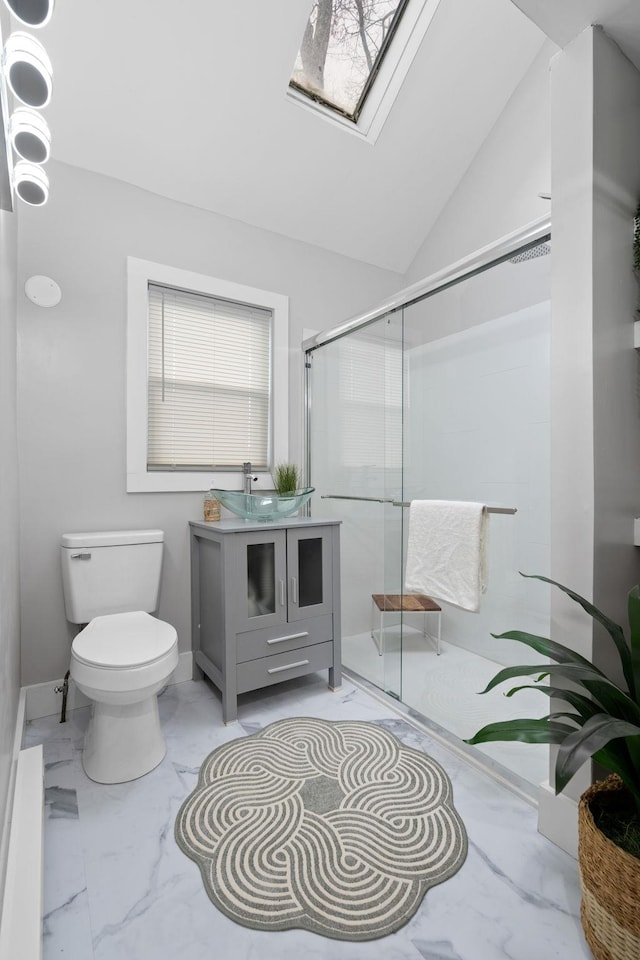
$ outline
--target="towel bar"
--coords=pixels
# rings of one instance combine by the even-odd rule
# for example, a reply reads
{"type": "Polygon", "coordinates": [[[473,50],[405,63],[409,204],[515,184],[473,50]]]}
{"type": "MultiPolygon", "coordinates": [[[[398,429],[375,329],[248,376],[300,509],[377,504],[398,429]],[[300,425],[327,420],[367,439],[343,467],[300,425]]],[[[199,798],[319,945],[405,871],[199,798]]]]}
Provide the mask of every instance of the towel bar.
{"type": "MultiPolygon", "coordinates": [[[[391,497],[370,497],[347,495],[340,495],[330,494],[328,495],[321,495],[321,499],[332,499],[387,503],[397,507],[410,507],[410,501],[398,501],[391,497]]],[[[487,506],[487,512],[493,514],[513,515],[517,513],[517,508],[499,507],[487,506]]]]}

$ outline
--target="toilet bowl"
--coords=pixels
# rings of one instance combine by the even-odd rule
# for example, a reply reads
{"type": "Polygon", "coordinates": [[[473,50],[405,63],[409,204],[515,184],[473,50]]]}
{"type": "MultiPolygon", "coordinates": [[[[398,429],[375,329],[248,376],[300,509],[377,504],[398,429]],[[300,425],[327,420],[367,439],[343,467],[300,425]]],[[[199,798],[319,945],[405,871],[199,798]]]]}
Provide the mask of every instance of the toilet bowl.
{"type": "Polygon", "coordinates": [[[177,635],[174,627],[141,611],[96,616],[74,639],[72,644],[70,674],[77,686],[93,703],[93,714],[86,734],[83,755],[83,767],[92,780],[103,783],[120,783],[141,777],[159,764],[165,755],[166,747],[159,722],[157,693],[166,683],[178,662],[177,635]]]}
{"type": "Polygon", "coordinates": [[[157,693],[166,684],[178,662],[177,633],[171,625],[150,615],[158,608],[164,540],[164,532],[158,529],[84,532],[63,534],[61,540],[62,579],[67,619],[82,628],[72,641],[70,675],[77,686],[93,703],[93,712],[85,738],[83,765],[89,778],[102,783],[118,783],[142,777],[160,763],[166,751],[158,716],[157,693]]]}

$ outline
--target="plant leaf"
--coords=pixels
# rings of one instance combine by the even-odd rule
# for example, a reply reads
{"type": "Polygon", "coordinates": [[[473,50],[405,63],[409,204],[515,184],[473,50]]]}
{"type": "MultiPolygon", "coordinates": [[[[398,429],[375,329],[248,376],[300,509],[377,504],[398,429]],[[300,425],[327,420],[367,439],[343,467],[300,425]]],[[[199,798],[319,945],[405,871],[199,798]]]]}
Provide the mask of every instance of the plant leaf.
{"type": "Polygon", "coordinates": [[[580,663],[597,670],[589,660],[567,647],[548,638],[516,630],[491,635],[497,639],[511,639],[525,644],[545,656],[559,663],[580,663]]]}
{"type": "Polygon", "coordinates": [[[628,617],[630,628],[630,636],[632,668],[634,676],[636,696],[636,701],[640,700],[640,588],[636,586],[629,591],[628,598],[628,617]]]}
{"type": "Polygon", "coordinates": [[[563,742],[567,736],[576,731],[575,727],[549,720],[548,718],[531,718],[502,721],[486,725],[472,737],[463,741],[471,745],[496,741],[516,741],[530,743],[547,743],[558,744],[563,742]]]}
{"type": "Polygon", "coordinates": [[[578,714],[568,711],[554,711],[547,716],[547,719],[554,720],[565,718],[573,721],[576,725],[575,730],[577,726],[582,726],[584,721],[582,719],[578,714]]]}
{"type": "MultiPolygon", "coordinates": [[[[612,682],[599,671],[587,663],[566,663],[562,664],[549,664],[543,676],[548,675],[553,679],[562,678],[580,683],[601,704],[602,708],[614,716],[632,722],[640,722],[640,707],[612,682]]],[[[534,665],[521,665],[504,668],[495,675],[482,693],[486,693],[504,681],[516,677],[540,674],[541,669],[540,664],[534,665]]]]}
{"type": "Polygon", "coordinates": [[[512,689],[505,694],[509,697],[521,690],[526,689],[536,690],[547,696],[563,700],[574,708],[583,720],[585,720],[597,713],[601,712],[601,706],[579,693],[565,688],[546,685],[535,685],[530,684],[517,687],[512,689]]]}
{"type": "Polygon", "coordinates": [[[561,792],[585,761],[590,758],[612,740],[640,736],[640,725],[629,723],[623,720],[613,719],[607,714],[601,712],[588,719],[582,728],[574,731],[561,744],[556,762],[555,781],[556,794],[561,792]]]}
{"type": "Polygon", "coordinates": [[[509,631],[502,634],[491,634],[497,639],[511,639],[524,643],[537,651],[550,657],[560,664],[573,664],[585,666],[592,671],[591,680],[583,677],[579,680],[587,691],[601,703],[602,707],[616,715],[633,722],[636,718],[640,718],[640,706],[629,697],[628,701],[620,700],[619,697],[627,697],[626,693],[610,681],[608,677],[588,660],[566,647],[546,638],[519,631],[509,631]],[[611,688],[616,687],[618,694],[612,696],[611,688]]]}
{"type": "Polygon", "coordinates": [[[627,684],[630,696],[635,699],[637,695],[637,690],[632,662],[631,652],[625,638],[623,629],[591,603],[577,593],[556,581],[540,575],[535,575],[520,573],[524,577],[537,579],[557,587],[578,604],[595,620],[605,628],[615,643],[620,659],[624,676],[627,684]]]}

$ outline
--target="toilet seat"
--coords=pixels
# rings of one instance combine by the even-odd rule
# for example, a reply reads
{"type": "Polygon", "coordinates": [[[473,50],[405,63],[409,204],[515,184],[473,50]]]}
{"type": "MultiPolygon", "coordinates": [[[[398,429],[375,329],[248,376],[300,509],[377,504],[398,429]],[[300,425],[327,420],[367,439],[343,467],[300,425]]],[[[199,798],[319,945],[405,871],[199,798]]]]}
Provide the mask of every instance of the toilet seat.
{"type": "Polygon", "coordinates": [[[166,658],[172,651],[177,641],[177,635],[174,627],[141,611],[135,611],[95,617],[74,639],[72,645],[72,655],[77,662],[87,666],[104,670],[118,670],[149,666],[166,658]]]}

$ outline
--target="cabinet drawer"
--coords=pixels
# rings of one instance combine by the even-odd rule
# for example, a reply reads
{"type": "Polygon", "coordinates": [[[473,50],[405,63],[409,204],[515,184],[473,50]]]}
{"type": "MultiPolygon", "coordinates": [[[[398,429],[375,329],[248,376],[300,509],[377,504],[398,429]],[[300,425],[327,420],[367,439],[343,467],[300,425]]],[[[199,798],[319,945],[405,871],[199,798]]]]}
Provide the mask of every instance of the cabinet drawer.
{"type": "Polygon", "coordinates": [[[237,693],[239,694],[310,673],[331,666],[333,655],[333,643],[327,642],[300,649],[242,663],[237,665],[237,693]]]}
{"type": "Polygon", "coordinates": [[[236,663],[241,663],[329,641],[333,639],[333,616],[329,615],[311,618],[307,620],[299,620],[294,623],[286,623],[238,634],[236,636],[236,663]]]}

